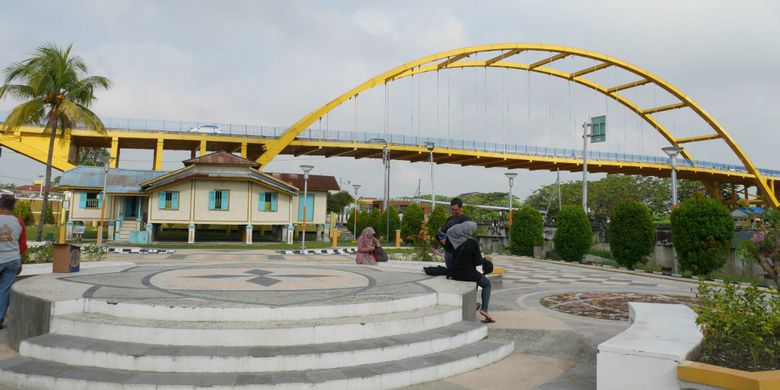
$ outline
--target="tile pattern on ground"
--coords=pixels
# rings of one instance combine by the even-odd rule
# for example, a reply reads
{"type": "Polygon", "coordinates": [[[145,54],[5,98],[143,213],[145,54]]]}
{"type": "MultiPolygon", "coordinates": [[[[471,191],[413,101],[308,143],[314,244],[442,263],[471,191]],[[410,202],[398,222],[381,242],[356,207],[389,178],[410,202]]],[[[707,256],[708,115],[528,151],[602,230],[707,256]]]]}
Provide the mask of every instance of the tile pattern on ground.
{"type": "Polygon", "coordinates": [[[658,284],[654,280],[621,273],[572,267],[564,265],[558,265],[540,262],[522,261],[518,261],[508,264],[501,264],[504,268],[503,283],[514,283],[522,285],[559,285],[582,284],[598,286],[658,287],[658,284]]]}

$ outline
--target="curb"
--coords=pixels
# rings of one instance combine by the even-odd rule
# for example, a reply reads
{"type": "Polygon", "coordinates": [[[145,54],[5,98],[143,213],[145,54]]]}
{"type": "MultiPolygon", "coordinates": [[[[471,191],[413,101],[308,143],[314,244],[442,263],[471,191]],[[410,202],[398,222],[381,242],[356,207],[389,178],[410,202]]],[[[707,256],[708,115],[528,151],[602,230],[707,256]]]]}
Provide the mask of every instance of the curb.
{"type": "Polygon", "coordinates": [[[304,251],[298,250],[279,250],[275,252],[284,255],[332,255],[353,254],[357,252],[357,248],[338,248],[334,249],[308,249],[304,251]]]}

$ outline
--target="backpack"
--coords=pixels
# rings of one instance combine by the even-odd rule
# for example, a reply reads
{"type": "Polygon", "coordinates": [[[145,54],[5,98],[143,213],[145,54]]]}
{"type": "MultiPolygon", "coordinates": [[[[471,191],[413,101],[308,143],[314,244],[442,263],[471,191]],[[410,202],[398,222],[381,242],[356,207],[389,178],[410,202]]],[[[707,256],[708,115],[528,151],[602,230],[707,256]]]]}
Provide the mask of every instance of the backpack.
{"type": "Polygon", "coordinates": [[[374,248],[374,256],[377,262],[386,262],[388,261],[388,257],[384,250],[380,247],[378,246],[374,248]]]}
{"type": "Polygon", "coordinates": [[[438,265],[440,266],[435,266],[423,267],[424,272],[428,275],[435,276],[444,276],[448,275],[448,271],[446,267],[442,266],[438,265]]]}

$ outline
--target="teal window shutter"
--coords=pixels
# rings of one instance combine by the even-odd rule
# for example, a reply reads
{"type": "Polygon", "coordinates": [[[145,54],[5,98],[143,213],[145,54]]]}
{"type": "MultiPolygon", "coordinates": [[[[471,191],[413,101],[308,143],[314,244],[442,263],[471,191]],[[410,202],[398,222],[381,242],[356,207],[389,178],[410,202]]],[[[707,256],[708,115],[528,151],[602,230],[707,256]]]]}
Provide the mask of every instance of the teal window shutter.
{"type": "Polygon", "coordinates": [[[260,192],[258,196],[258,211],[265,211],[265,194],[264,192],[260,192]]]}
{"type": "Polygon", "coordinates": [[[176,192],[172,192],[171,207],[173,209],[178,209],[178,198],[179,193],[178,191],[176,192]]]}
{"type": "MultiPolygon", "coordinates": [[[[314,198],[314,194],[307,194],[306,201],[306,221],[309,222],[313,220],[314,198]]],[[[298,217],[299,221],[303,221],[303,216],[304,204],[303,195],[299,193],[299,204],[298,217]]]]}
{"type": "Polygon", "coordinates": [[[162,191],[159,193],[158,209],[165,209],[166,207],[166,192],[162,191]]]}
{"type": "Polygon", "coordinates": [[[209,194],[209,208],[210,210],[214,210],[215,209],[216,197],[216,191],[210,191],[209,194]]]}
{"type": "Polygon", "coordinates": [[[221,203],[222,201],[221,208],[223,210],[228,210],[229,208],[229,191],[222,191],[221,203]]]}
{"type": "Polygon", "coordinates": [[[99,193],[97,196],[98,200],[98,208],[102,208],[103,197],[103,193],[99,193]]]}
{"type": "Polygon", "coordinates": [[[88,197],[86,192],[80,192],[79,195],[80,193],[79,207],[82,208],[82,209],[87,207],[87,197],[88,197]]]}
{"type": "Polygon", "coordinates": [[[306,220],[309,221],[313,221],[314,207],[314,194],[306,194],[308,195],[307,200],[307,211],[306,220]]]}
{"type": "Polygon", "coordinates": [[[271,198],[270,203],[271,203],[270,207],[270,211],[272,212],[276,212],[277,210],[277,194],[278,193],[275,192],[271,193],[271,198]]]}

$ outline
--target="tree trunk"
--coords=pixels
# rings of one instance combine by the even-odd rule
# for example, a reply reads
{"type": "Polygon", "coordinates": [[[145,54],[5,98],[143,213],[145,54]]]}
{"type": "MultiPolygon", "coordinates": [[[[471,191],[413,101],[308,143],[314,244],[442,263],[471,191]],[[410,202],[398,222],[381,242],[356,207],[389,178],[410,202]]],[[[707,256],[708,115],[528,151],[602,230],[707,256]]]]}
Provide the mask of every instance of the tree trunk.
{"type": "Polygon", "coordinates": [[[48,201],[51,183],[51,176],[53,153],[54,145],[57,134],[57,128],[56,111],[54,108],[51,112],[48,126],[51,130],[46,166],[45,181],[40,185],[44,185],[43,194],[43,198],[40,217],[39,216],[38,228],[36,236],[36,241],[42,241],[43,230],[45,223],[45,218],[48,208],[48,201]]]}

